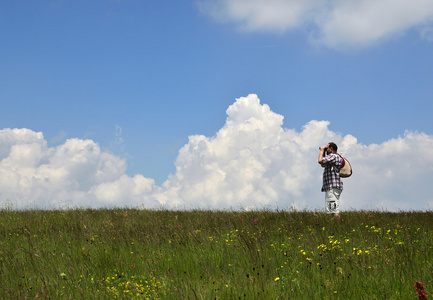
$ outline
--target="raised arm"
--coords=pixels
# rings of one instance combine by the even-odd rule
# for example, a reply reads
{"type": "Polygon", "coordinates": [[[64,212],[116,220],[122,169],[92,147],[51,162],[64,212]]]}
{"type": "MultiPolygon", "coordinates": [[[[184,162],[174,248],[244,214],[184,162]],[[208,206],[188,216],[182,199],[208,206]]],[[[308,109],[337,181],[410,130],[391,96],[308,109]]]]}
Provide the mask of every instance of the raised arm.
{"type": "Polygon", "coordinates": [[[326,150],[327,146],[321,146],[320,149],[320,151],[318,159],[318,163],[323,167],[325,167],[325,165],[323,163],[323,159],[325,151],[325,148],[326,150]]]}

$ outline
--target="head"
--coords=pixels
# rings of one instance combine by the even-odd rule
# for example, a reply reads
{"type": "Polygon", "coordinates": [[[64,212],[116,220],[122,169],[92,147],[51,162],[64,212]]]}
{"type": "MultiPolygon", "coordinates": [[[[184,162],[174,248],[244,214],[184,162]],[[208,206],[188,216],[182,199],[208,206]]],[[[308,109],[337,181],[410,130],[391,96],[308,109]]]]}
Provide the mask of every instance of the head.
{"type": "Polygon", "coordinates": [[[330,153],[336,153],[338,149],[337,145],[335,143],[331,142],[329,144],[328,142],[327,152],[330,153]]]}

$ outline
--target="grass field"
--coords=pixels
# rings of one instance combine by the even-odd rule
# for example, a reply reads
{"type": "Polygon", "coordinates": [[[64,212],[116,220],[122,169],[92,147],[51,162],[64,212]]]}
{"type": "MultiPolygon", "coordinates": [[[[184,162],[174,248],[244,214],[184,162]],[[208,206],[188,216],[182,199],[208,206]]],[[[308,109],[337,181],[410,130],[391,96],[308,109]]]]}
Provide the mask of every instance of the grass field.
{"type": "Polygon", "coordinates": [[[19,211],[5,209],[0,211],[0,264],[1,270],[0,299],[256,299],[417,299],[418,295],[414,285],[418,280],[424,285],[426,296],[433,297],[433,212],[343,212],[340,220],[321,213],[261,210],[245,212],[196,210],[188,211],[123,209],[79,209],[44,211],[37,210],[19,211]]]}

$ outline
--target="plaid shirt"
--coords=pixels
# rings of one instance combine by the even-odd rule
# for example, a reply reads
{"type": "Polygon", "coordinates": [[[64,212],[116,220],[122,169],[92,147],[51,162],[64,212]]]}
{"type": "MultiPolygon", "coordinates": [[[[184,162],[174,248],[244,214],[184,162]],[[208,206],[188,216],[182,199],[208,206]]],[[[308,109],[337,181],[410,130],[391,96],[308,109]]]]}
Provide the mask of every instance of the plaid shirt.
{"type": "Polygon", "coordinates": [[[324,192],[329,190],[333,188],[337,188],[343,190],[343,183],[340,177],[339,173],[343,160],[340,155],[332,153],[322,158],[322,162],[325,166],[323,177],[323,183],[321,191],[324,192]]]}

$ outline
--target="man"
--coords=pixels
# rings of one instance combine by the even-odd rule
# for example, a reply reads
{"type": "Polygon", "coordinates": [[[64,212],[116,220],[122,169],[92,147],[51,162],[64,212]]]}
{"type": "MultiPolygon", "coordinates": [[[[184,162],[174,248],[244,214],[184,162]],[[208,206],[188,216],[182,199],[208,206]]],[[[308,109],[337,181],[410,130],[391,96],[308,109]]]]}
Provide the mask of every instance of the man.
{"type": "Polygon", "coordinates": [[[325,211],[328,213],[332,213],[335,217],[340,218],[339,209],[339,201],[341,193],[343,189],[343,183],[340,177],[339,172],[342,165],[343,160],[341,156],[336,153],[338,148],[336,144],[331,142],[326,146],[321,146],[319,155],[318,162],[321,166],[325,168],[323,175],[323,183],[321,191],[325,193],[325,211]],[[325,156],[325,150],[328,153],[325,156]]]}

